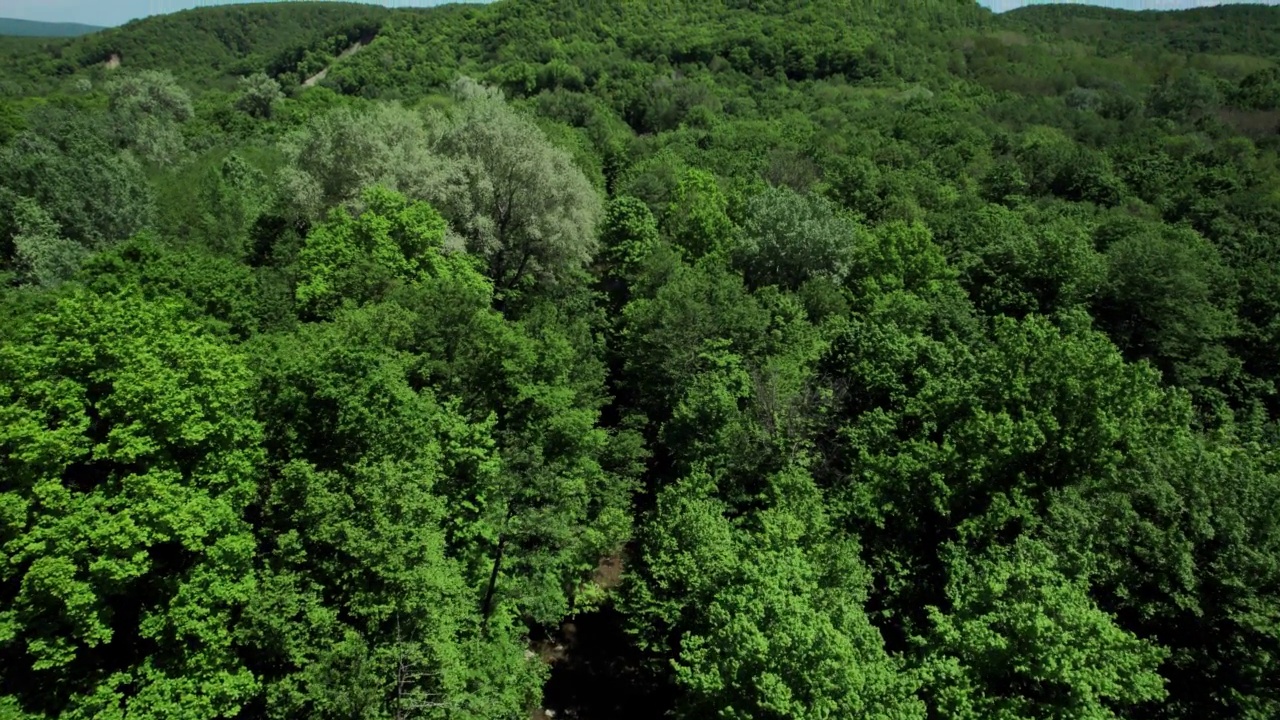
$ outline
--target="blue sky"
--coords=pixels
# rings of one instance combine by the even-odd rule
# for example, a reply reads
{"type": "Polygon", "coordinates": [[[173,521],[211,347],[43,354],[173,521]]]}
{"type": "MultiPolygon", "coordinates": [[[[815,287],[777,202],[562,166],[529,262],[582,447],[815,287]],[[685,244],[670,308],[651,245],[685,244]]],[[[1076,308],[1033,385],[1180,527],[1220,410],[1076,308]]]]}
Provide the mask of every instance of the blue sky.
{"type": "MultiPolygon", "coordinates": [[[[202,4],[222,4],[221,0],[0,0],[0,17],[59,22],[76,22],[97,25],[118,25],[132,19],[158,13],[172,12],[202,4]]],[[[1209,6],[1220,4],[1220,0],[1090,0],[1089,4],[1106,5],[1130,9],[1209,6]]],[[[980,0],[981,4],[1001,11],[1029,3],[1026,0],[980,0]]],[[[441,0],[383,0],[382,4],[401,6],[427,6],[438,4],[441,0]]],[[[1275,4],[1278,0],[1236,0],[1258,4],[1275,4]]],[[[363,0],[370,3],[378,0],[363,0]]]]}

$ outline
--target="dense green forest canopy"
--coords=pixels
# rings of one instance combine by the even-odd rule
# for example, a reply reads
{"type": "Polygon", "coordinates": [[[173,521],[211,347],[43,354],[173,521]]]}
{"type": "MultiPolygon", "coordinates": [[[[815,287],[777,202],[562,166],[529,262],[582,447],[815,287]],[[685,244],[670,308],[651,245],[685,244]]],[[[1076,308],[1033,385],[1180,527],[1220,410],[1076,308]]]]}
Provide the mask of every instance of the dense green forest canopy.
{"type": "Polygon", "coordinates": [[[1161,15],[1045,6],[996,15],[969,0],[505,1],[405,11],[342,3],[272,3],[185,11],[74,39],[0,38],[0,718],[512,719],[521,717],[958,720],[1274,720],[1280,703],[1280,8],[1225,7],[1161,15]]]}

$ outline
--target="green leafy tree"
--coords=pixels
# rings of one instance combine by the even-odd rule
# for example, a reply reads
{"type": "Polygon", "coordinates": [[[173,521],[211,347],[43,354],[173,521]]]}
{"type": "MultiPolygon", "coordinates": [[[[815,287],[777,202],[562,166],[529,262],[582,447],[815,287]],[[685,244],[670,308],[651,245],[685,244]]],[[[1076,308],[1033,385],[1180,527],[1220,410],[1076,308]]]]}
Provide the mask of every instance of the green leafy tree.
{"type": "Polygon", "coordinates": [[[629,196],[621,196],[610,201],[607,207],[601,239],[605,250],[605,259],[614,265],[618,271],[628,276],[635,277],[647,256],[656,250],[660,242],[660,238],[656,220],[647,206],[639,199],[629,196]]]}
{"type": "Polygon", "coordinates": [[[1030,187],[1021,169],[1016,162],[1008,159],[1003,159],[996,162],[982,178],[982,197],[992,203],[1010,204],[1025,196],[1030,187]]]}
{"type": "Polygon", "coordinates": [[[244,255],[254,224],[269,208],[273,200],[265,174],[236,154],[231,154],[224,159],[215,171],[206,175],[200,190],[200,223],[205,247],[237,257],[244,255]]]}
{"type": "Polygon", "coordinates": [[[396,105],[378,104],[361,111],[346,106],[323,114],[283,142],[286,164],[279,175],[280,199],[285,212],[292,217],[313,221],[322,218],[329,209],[340,206],[357,210],[362,191],[380,184],[414,199],[432,199],[440,194],[449,175],[449,164],[432,151],[431,137],[420,115],[396,105]]]}
{"type": "Polygon", "coordinates": [[[599,195],[566,152],[552,145],[537,126],[504,103],[500,94],[463,78],[456,87],[457,107],[435,120],[441,134],[438,150],[457,164],[449,189],[432,199],[466,239],[468,250],[487,259],[491,276],[501,289],[515,286],[528,276],[543,281],[561,280],[584,267],[594,256],[603,208],[599,195]]]}
{"type": "Polygon", "coordinates": [[[425,275],[457,277],[455,268],[470,268],[465,257],[442,253],[446,228],[445,221],[427,203],[411,203],[403,196],[375,186],[362,195],[363,213],[355,219],[340,207],[331,214],[329,221],[312,228],[299,255],[298,302],[318,317],[330,317],[342,302],[365,303],[385,295],[395,282],[410,282],[425,275]]]}
{"type": "Polygon", "coordinates": [[[85,256],[85,249],[77,243],[61,236],[61,230],[58,225],[39,205],[27,198],[18,197],[16,203],[13,220],[15,233],[11,241],[13,245],[13,257],[12,264],[22,282],[37,286],[52,287],[70,278],[79,267],[85,256]]]}
{"type": "Polygon", "coordinates": [[[728,201],[714,175],[700,169],[690,169],[685,172],[676,186],[673,197],[663,216],[663,227],[675,244],[681,248],[692,258],[698,258],[708,254],[730,252],[737,234],[737,229],[728,215],[728,201]]]}
{"type": "Polygon", "coordinates": [[[534,623],[552,624],[569,612],[575,588],[590,577],[602,557],[616,553],[631,536],[630,506],[634,480],[633,438],[623,429],[611,432],[601,426],[605,372],[583,307],[542,302],[525,311],[519,323],[502,330],[473,328],[474,336],[459,348],[466,357],[455,380],[473,412],[496,418],[501,472],[477,483],[453,485],[449,496],[466,505],[473,524],[464,530],[469,557],[483,558],[484,588],[482,610],[486,616],[505,606],[513,608],[534,623]]]}
{"type": "Polygon", "coordinates": [[[1163,417],[1167,400],[1150,367],[1128,365],[1104,336],[1088,329],[1088,319],[1078,311],[1060,318],[1061,329],[1042,317],[997,318],[986,342],[936,332],[929,314],[915,316],[890,304],[867,314],[876,320],[854,320],[833,339],[823,366],[837,393],[837,433],[848,455],[818,473],[836,514],[858,519],[869,563],[886,588],[881,598],[906,634],[921,634],[924,606],[945,607],[940,579],[946,577],[942,547],[956,536],[980,548],[1034,527],[1053,494],[1120,472],[1126,448],[1145,441],[1148,425],[1163,417]]]}
{"type": "Polygon", "coordinates": [[[957,272],[948,262],[945,254],[927,225],[919,222],[890,221],[881,225],[871,233],[871,243],[861,252],[854,256],[855,263],[845,283],[869,299],[896,293],[906,293],[937,302],[959,288],[956,282],[957,272]]]}
{"type": "Polygon", "coordinates": [[[1239,443],[1230,427],[1217,437],[1202,437],[1191,431],[1193,412],[1185,392],[1171,392],[1163,398],[1163,416],[1152,416],[1145,441],[1133,443],[1121,472],[1098,476],[1055,498],[1046,515],[1046,535],[1060,556],[1091,575],[1092,595],[1129,629],[1170,650],[1160,672],[1167,680],[1169,700],[1148,706],[1150,712],[1162,718],[1223,717],[1266,717],[1280,708],[1280,695],[1267,679],[1275,675],[1280,644],[1280,567],[1276,563],[1276,489],[1278,481],[1266,451],[1239,443]]]}
{"type": "Polygon", "coordinates": [[[334,322],[310,325],[294,336],[265,339],[255,347],[254,361],[261,369],[260,413],[264,419],[272,479],[259,507],[260,580],[240,635],[264,681],[264,698],[270,715],[329,718],[456,717],[497,719],[521,713],[536,699],[541,667],[525,656],[507,612],[494,613],[485,629],[480,628],[479,588],[469,582],[466,566],[449,557],[446,478],[476,464],[492,467],[492,442],[485,427],[473,427],[428,389],[413,388],[413,356],[393,348],[411,332],[411,316],[401,308],[384,304],[341,313],[334,322]]]}
{"type": "Polygon", "coordinates": [[[241,94],[236,103],[237,108],[254,117],[268,119],[272,117],[276,104],[285,98],[278,82],[266,74],[259,72],[241,79],[239,85],[241,94]]]}
{"type": "Polygon", "coordinates": [[[33,200],[58,224],[65,237],[93,250],[127,238],[151,222],[153,210],[152,192],[137,161],[128,155],[115,152],[84,119],[61,120],[54,118],[45,129],[49,134],[25,133],[0,150],[0,205],[9,209],[0,216],[0,237],[13,234],[12,219],[17,195],[33,200]]]}
{"type": "Polygon", "coordinates": [[[889,718],[923,718],[911,681],[884,652],[881,638],[861,609],[869,578],[857,558],[856,544],[830,541],[819,492],[804,472],[794,468],[769,479],[766,504],[741,525],[730,520],[730,506],[719,499],[716,479],[699,469],[662,489],[644,535],[644,573],[634,581],[627,603],[644,643],[674,655],[674,681],[685,693],[677,703],[679,716],[810,718],[855,715],[889,718]]]}
{"type": "Polygon", "coordinates": [[[874,161],[866,157],[857,157],[839,158],[831,162],[826,182],[827,192],[832,198],[851,211],[873,221],[881,219],[887,208],[881,171],[874,161]]]}
{"type": "Polygon", "coordinates": [[[652,295],[635,297],[625,308],[622,334],[623,386],[626,396],[654,422],[663,422],[668,418],[690,380],[703,370],[708,352],[727,351],[739,356],[753,359],[763,354],[768,339],[769,313],[747,290],[741,278],[717,263],[707,262],[693,267],[678,266],[667,280],[653,289],[652,295]]]}
{"type": "Polygon", "coordinates": [[[187,148],[179,126],[193,117],[194,112],[190,96],[168,72],[143,70],[124,74],[108,83],[106,89],[109,100],[109,111],[115,140],[123,147],[131,148],[145,161],[160,164],[169,164],[180,158],[187,148]]]}
{"type": "Polygon", "coordinates": [[[253,595],[253,538],[244,514],[253,498],[260,461],[261,427],[251,418],[251,376],[238,355],[185,319],[173,302],[146,302],[134,296],[100,297],[80,292],[60,301],[52,313],[29,318],[0,352],[0,428],[0,464],[6,477],[2,538],[5,556],[0,642],[4,646],[0,690],[12,706],[46,717],[102,716],[219,718],[235,714],[255,691],[256,679],[239,661],[231,629],[237,613],[253,595]]]}
{"type": "Polygon", "coordinates": [[[1001,313],[1017,316],[1033,313],[1051,314],[1089,302],[1101,288],[1107,271],[1105,258],[1095,250],[1089,228],[1077,217],[1046,212],[1017,211],[989,205],[973,213],[966,213],[958,225],[950,230],[948,244],[963,284],[978,307],[990,316],[1001,313]]]}
{"type": "Polygon", "coordinates": [[[1171,382],[1190,388],[1209,386],[1235,372],[1226,341],[1236,333],[1235,305],[1237,292],[1233,276],[1224,265],[1217,250],[1199,234],[1187,228],[1172,228],[1131,223],[1115,232],[1105,252],[1109,266],[1107,277],[1093,305],[1099,323],[1130,357],[1152,360],[1167,374],[1171,382]]]}
{"type": "Polygon", "coordinates": [[[154,233],[145,233],[87,259],[77,280],[102,295],[140,290],[147,299],[183,302],[188,316],[217,334],[242,339],[255,334],[263,323],[262,291],[250,269],[224,256],[163,242],[154,233]]]}
{"type": "Polygon", "coordinates": [[[1087,581],[1062,575],[1051,552],[1043,545],[1023,538],[1008,548],[995,548],[975,558],[967,551],[956,552],[947,586],[948,612],[930,607],[932,630],[922,641],[927,657],[922,674],[932,711],[940,718],[1014,720],[1042,718],[1092,720],[1113,720],[1126,716],[1116,710],[1162,699],[1166,692],[1157,668],[1167,653],[1122,629],[1090,599],[1087,581]]]}
{"type": "Polygon", "coordinates": [[[1147,104],[1153,114],[1178,120],[1193,119],[1218,107],[1222,100],[1221,91],[1215,79],[1203,73],[1191,70],[1172,73],[1153,88],[1148,98],[1147,104]]]}
{"type": "Polygon", "coordinates": [[[784,188],[771,188],[747,201],[747,216],[742,229],[743,239],[736,251],[749,282],[757,285],[776,284],[789,289],[797,288],[810,278],[823,277],[842,285],[854,265],[854,257],[870,243],[866,231],[839,210],[833,203],[819,196],[806,196],[784,188]]]}
{"type": "Polygon", "coordinates": [[[646,266],[662,248],[657,222],[649,208],[639,199],[629,196],[621,196],[611,200],[606,207],[601,236],[602,258],[607,265],[604,289],[609,293],[612,308],[619,313],[629,300],[632,292],[647,274],[646,266]]]}
{"type": "Polygon", "coordinates": [[[858,549],[854,543],[824,544],[820,538],[826,524],[817,490],[803,473],[775,477],[776,506],[755,513],[751,523],[755,532],[738,540],[742,560],[731,566],[725,576],[703,576],[691,598],[692,627],[682,636],[675,668],[676,682],[687,692],[682,704],[684,717],[777,718],[819,718],[847,716],[878,718],[922,718],[926,716],[911,681],[884,652],[881,638],[862,610],[869,578],[857,559],[858,549]]]}
{"type": "Polygon", "coordinates": [[[29,127],[23,113],[11,102],[7,101],[0,105],[0,145],[6,144],[29,127]]]}

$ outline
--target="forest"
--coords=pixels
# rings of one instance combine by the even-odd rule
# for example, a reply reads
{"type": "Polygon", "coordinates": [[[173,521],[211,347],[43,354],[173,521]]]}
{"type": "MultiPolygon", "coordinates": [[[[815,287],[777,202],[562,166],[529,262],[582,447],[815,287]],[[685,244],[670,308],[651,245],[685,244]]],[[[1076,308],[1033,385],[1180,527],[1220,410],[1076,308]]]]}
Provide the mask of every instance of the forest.
{"type": "Polygon", "coordinates": [[[500,720],[564,718],[587,720],[1276,720],[1280,704],[1280,8],[1238,5],[1158,14],[1044,5],[995,15],[972,0],[504,0],[415,10],[320,2],[238,5],[179,12],[73,38],[0,39],[0,720],[500,720]]]}

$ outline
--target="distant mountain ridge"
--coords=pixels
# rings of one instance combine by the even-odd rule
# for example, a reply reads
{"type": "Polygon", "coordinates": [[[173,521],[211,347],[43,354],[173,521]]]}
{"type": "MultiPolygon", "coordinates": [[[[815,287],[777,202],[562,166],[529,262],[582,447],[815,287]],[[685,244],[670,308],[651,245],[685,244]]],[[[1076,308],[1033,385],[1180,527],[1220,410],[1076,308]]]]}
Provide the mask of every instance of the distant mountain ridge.
{"type": "Polygon", "coordinates": [[[0,35],[5,36],[40,37],[74,37],[89,34],[105,28],[77,23],[45,22],[6,18],[0,18],[0,35]]]}

